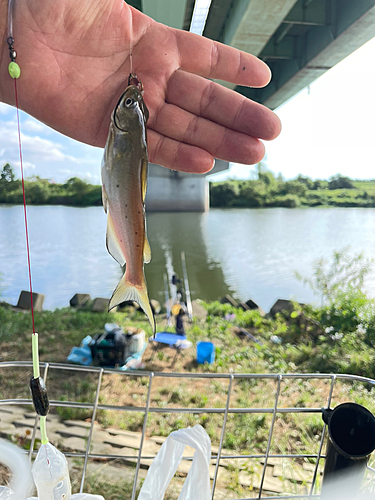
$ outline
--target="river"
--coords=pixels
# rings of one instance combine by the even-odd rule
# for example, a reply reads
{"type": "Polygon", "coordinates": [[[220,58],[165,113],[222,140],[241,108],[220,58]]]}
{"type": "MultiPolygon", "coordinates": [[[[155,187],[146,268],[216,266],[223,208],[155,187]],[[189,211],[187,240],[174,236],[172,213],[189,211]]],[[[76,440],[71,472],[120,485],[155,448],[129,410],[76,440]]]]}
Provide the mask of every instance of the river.
{"type": "MultiPolygon", "coordinates": [[[[312,276],[314,262],[323,257],[330,257],[334,250],[340,250],[349,245],[353,253],[362,251],[369,257],[375,257],[375,209],[347,208],[318,208],[292,209],[274,208],[270,209],[213,209],[206,213],[150,213],[147,217],[148,234],[152,251],[152,262],[145,266],[150,297],[164,301],[163,273],[175,271],[182,276],[181,251],[185,251],[192,298],[217,299],[228,293],[243,300],[252,299],[267,312],[277,298],[293,298],[302,302],[319,301],[309,289],[296,279],[295,271],[306,277],[312,276]]],[[[109,297],[121,276],[121,269],[107,253],[105,245],[106,217],[101,207],[77,208],[58,206],[29,206],[28,211],[32,274],[34,291],[45,294],[44,309],[51,309],[67,306],[71,297],[77,292],[88,293],[93,297],[109,297]]],[[[28,280],[23,215],[23,207],[0,205],[0,263],[2,299],[16,305],[21,289],[28,289],[28,280]]],[[[375,272],[371,272],[366,282],[366,292],[375,297],[375,272]]]]}

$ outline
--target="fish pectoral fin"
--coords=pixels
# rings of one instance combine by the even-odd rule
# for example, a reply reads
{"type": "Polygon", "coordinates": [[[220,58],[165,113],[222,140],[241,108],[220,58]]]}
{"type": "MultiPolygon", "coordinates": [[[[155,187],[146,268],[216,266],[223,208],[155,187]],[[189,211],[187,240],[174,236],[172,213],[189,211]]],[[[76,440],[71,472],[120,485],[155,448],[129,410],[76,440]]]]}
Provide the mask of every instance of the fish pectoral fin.
{"type": "Polygon", "coordinates": [[[105,213],[107,213],[108,207],[108,199],[107,194],[103,183],[102,185],[102,200],[103,206],[105,213]]]}
{"type": "Polygon", "coordinates": [[[143,161],[142,163],[141,172],[141,177],[142,195],[142,199],[144,203],[146,195],[147,189],[147,183],[148,167],[148,163],[147,161],[143,161]]]}
{"type": "Polygon", "coordinates": [[[107,249],[110,255],[118,262],[120,266],[125,266],[125,258],[121,249],[121,247],[115,231],[115,229],[111,215],[109,209],[108,211],[106,241],[107,249]]]}
{"type": "Polygon", "coordinates": [[[147,235],[145,235],[144,245],[143,256],[143,260],[146,264],[150,262],[151,260],[151,250],[150,245],[148,241],[147,235]]]}

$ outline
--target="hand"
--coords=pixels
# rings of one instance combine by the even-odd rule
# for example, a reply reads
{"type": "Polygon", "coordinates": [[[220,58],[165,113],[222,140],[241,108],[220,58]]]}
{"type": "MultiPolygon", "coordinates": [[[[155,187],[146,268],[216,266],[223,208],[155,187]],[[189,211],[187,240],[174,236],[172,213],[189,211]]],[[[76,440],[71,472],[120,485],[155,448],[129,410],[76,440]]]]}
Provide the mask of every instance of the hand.
{"type": "MultiPolygon", "coordinates": [[[[214,157],[250,165],[260,161],[264,154],[264,145],[259,139],[271,140],[280,133],[279,119],[268,109],[206,78],[220,79],[242,85],[261,87],[268,83],[270,76],[269,68],[254,56],[184,31],[173,29],[158,23],[120,0],[15,0],[14,35],[17,60],[22,72],[17,84],[20,108],[62,133],[75,139],[96,146],[104,147],[107,136],[111,113],[126,85],[130,69],[129,53],[132,45],[133,70],[144,85],[145,101],[150,113],[148,128],[149,161],[177,170],[202,173],[212,169],[214,157]]],[[[5,72],[9,61],[6,45],[1,58],[2,85],[0,94],[3,102],[14,103],[13,82],[5,72]]]]}

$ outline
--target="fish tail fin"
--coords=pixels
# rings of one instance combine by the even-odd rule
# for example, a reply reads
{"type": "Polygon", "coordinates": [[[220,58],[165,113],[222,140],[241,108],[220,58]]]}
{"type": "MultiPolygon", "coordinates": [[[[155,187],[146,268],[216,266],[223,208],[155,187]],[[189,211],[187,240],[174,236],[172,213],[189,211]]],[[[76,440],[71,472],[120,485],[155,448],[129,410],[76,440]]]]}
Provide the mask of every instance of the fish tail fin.
{"type": "Polygon", "coordinates": [[[114,291],[109,303],[108,310],[110,310],[123,302],[130,301],[134,301],[139,304],[139,305],[147,316],[153,331],[153,336],[155,337],[156,326],[153,311],[149,299],[145,280],[142,286],[136,286],[126,279],[126,273],[125,273],[114,291]]]}

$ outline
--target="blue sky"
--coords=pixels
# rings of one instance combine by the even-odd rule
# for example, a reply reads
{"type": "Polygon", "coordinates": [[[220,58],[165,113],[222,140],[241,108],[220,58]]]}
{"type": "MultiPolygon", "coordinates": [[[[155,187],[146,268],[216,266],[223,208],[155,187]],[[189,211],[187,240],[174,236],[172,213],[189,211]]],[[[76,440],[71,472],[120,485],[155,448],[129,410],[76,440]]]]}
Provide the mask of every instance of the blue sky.
{"type": "MultiPolygon", "coordinates": [[[[276,140],[266,144],[267,155],[264,163],[276,174],[280,172],[286,178],[292,178],[300,174],[307,175],[313,178],[327,178],[338,173],[355,178],[375,178],[375,136],[373,120],[375,115],[375,65],[371,63],[375,57],[375,39],[373,39],[324,75],[301,93],[276,110],[283,124],[282,134],[276,140]]],[[[102,150],[71,140],[21,112],[21,127],[25,176],[37,175],[60,182],[76,175],[93,183],[100,183],[100,169],[102,150]]],[[[0,166],[8,162],[15,167],[17,175],[19,166],[17,130],[15,109],[0,102],[0,166]]],[[[233,164],[229,171],[215,175],[211,179],[220,180],[228,177],[237,178],[248,178],[254,176],[255,167],[233,164]]]]}
{"type": "MultiPolygon", "coordinates": [[[[22,147],[25,177],[36,175],[60,182],[75,176],[83,178],[93,183],[100,184],[100,168],[103,149],[95,148],[73,140],[53,130],[25,113],[20,112],[22,147]]],[[[19,160],[17,126],[15,109],[0,102],[0,166],[8,162],[15,168],[15,172],[19,177],[19,160]]]]}

